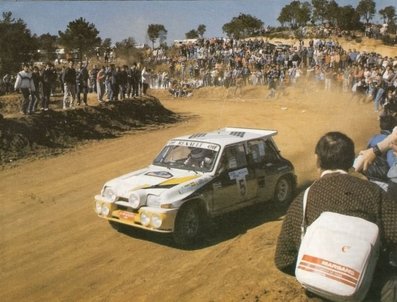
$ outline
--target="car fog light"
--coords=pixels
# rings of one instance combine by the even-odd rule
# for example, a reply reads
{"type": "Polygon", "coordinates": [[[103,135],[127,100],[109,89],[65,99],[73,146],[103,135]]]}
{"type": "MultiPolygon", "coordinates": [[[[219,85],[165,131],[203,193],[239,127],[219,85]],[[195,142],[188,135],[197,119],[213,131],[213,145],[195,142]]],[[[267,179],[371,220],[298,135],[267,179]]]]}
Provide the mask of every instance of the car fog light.
{"type": "Polygon", "coordinates": [[[97,214],[101,214],[102,206],[103,205],[99,202],[96,202],[96,206],[95,209],[97,214]]]}
{"type": "Polygon", "coordinates": [[[162,219],[158,216],[157,215],[153,215],[151,221],[151,223],[154,228],[158,228],[160,227],[162,223],[162,219]]]}
{"type": "Polygon", "coordinates": [[[145,226],[148,226],[150,223],[150,218],[147,214],[143,212],[142,214],[141,212],[140,218],[141,224],[145,226]]]}
{"type": "Polygon", "coordinates": [[[107,216],[108,215],[110,211],[106,204],[103,204],[101,209],[101,213],[103,216],[107,216]]]}

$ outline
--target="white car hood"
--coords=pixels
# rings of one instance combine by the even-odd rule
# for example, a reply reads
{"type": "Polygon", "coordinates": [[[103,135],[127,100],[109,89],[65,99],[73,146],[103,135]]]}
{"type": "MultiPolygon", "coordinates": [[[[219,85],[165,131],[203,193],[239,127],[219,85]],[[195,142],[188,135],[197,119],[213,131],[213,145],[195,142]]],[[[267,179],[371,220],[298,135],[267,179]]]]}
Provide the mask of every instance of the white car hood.
{"type": "Polygon", "coordinates": [[[165,189],[181,184],[194,182],[200,178],[202,179],[205,174],[188,170],[175,169],[151,165],[149,167],[112,179],[105,184],[105,187],[110,186],[115,193],[119,196],[129,197],[130,192],[141,189],[148,189],[152,188],[165,189]]]}

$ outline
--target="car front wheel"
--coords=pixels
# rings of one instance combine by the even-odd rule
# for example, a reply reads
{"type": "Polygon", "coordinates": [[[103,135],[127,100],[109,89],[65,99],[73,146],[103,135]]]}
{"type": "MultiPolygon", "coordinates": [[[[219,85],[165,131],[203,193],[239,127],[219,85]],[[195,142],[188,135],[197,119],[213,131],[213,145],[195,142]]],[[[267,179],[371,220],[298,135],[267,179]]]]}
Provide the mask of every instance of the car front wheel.
{"type": "Polygon", "coordinates": [[[282,176],[278,181],[275,189],[274,200],[278,203],[284,204],[288,204],[291,200],[293,192],[293,186],[291,181],[289,177],[285,176],[282,176]]]}
{"type": "Polygon", "coordinates": [[[185,247],[190,245],[196,240],[200,233],[202,226],[202,214],[198,205],[196,204],[187,204],[180,209],[177,215],[175,223],[175,227],[173,235],[175,242],[180,246],[185,247]]]}

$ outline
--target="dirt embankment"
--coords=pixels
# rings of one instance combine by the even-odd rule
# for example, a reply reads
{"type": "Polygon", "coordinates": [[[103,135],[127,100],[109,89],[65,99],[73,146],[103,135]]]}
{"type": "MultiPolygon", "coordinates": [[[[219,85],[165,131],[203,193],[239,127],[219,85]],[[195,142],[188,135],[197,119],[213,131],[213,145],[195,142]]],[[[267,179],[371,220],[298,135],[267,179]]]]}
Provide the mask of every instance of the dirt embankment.
{"type": "Polygon", "coordinates": [[[67,111],[57,110],[44,111],[28,116],[17,115],[18,94],[0,98],[0,112],[8,117],[0,119],[0,164],[3,165],[24,158],[40,157],[60,153],[78,144],[86,141],[117,137],[128,131],[145,130],[168,123],[173,123],[181,119],[180,116],[163,107],[157,98],[152,97],[116,102],[102,106],[90,106],[67,111]]]}

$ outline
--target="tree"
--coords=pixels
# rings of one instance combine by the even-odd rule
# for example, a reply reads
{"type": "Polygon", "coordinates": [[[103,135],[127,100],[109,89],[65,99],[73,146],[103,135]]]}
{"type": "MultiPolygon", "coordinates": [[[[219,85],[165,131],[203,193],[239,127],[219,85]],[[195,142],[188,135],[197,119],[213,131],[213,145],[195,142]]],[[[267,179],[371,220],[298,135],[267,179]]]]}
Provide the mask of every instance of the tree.
{"type": "Polygon", "coordinates": [[[328,4],[327,11],[328,20],[333,24],[337,24],[337,22],[338,16],[340,12],[340,8],[338,4],[337,4],[335,0],[331,0],[328,4]]]}
{"type": "Polygon", "coordinates": [[[396,13],[395,8],[394,6],[388,6],[383,9],[379,10],[379,13],[382,17],[384,21],[384,23],[388,24],[389,23],[393,21],[395,21],[396,17],[396,13]]]}
{"type": "Polygon", "coordinates": [[[12,16],[12,12],[3,12],[2,17],[0,20],[0,41],[2,41],[0,44],[0,74],[7,73],[14,73],[19,70],[22,62],[30,62],[37,57],[37,40],[33,38],[30,31],[22,19],[14,19],[12,16]]]}
{"type": "Polygon", "coordinates": [[[300,26],[305,26],[310,19],[311,11],[311,7],[310,3],[306,2],[302,3],[296,0],[283,7],[277,20],[283,25],[288,22],[291,28],[297,28],[300,26]]]}
{"type": "Polygon", "coordinates": [[[98,37],[99,32],[96,28],[94,24],[87,22],[84,18],[80,18],[70,22],[69,23],[65,32],[59,31],[59,41],[66,49],[70,51],[77,50],[81,59],[83,56],[83,54],[87,54],[88,52],[93,51],[96,47],[100,46],[101,40],[99,36],[98,37]]]}
{"type": "Polygon", "coordinates": [[[389,33],[393,33],[396,32],[397,27],[396,24],[396,11],[394,6],[388,6],[383,9],[379,10],[379,14],[381,14],[385,23],[388,25],[388,31],[389,33]]]}
{"type": "Polygon", "coordinates": [[[313,20],[316,24],[317,21],[320,21],[321,24],[323,24],[325,20],[328,20],[327,16],[328,10],[328,6],[329,4],[327,0],[312,0],[311,3],[312,3],[313,11],[313,20]]]}
{"type": "Polygon", "coordinates": [[[366,22],[367,25],[369,22],[373,17],[376,11],[375,9],[376,7],[376,3],[372,0],[360,0],[356,9],[356,10],[360,17],[364,18],[366,22]]]}
{"type": "Polygon", "coordinates": [[[226,33],[229,38],[233,38],[238,39],[244,38],[256,35],[263,27],[264,23],[260,20],[248,14],[241,14],[237,17],[234,17],[230,22],[223,25],[222,29],[224,33],[226,33]]]}
{"type": "Polygon", "coordinates": [[[203,37],[203,36],[206,31],[206,25],[202,24],[200,24],[197,29],[197,32],[202,39],[203,37]]]}
{"type": "Polygon", "coordinates": [[[188,39],[194,39],[199,37],[199,34],[197,30],[191,29],[193,30],[188,31],[190,32],[185,33],[185,38],[188,39]]]}
{"type": "Polygon", "coordinates": [[[117,55],[117,57],[124,57],[127,61],[129,63],[135,62],[138,55],[137,56],[138,51],[136,48],[136,42],[134,38],[132,37],[128,37],[130,38],[125,39],[120,42],[116,42],[115,47],[115,51],[117,55]]]}
{"type": "Polygon", "coordinates": [[[36,38],[38,44],[38,48],[42,57],[42,59],[52,60],[56,58],[56,54],[55,52],[57,48],[57,46],[58,36],[52,35],[49,33],[45,34],[43,34],[37,37],[36,38]]]}
{"type": "Polygon", "coordinates": [[[149,39],[152,43],[152,48],[154,48],[154,44],[157,39],[159,39],[159,44],[161,45],[163,41],[167,40],[166,39],[167,31],[164,26],[165,25],[159,24],[151,24],[148,26],[147,33],[149,39]]]}
{"type": "Polygon", "coordinates": [[[360,18],[359,14],[357,12],[351,5],[347,5],[339,8],[339,11],[336,18],[336,22],[339,28],[343,29],[344,30],[356,30],[360,28],[361,27],[360,18]]]}

